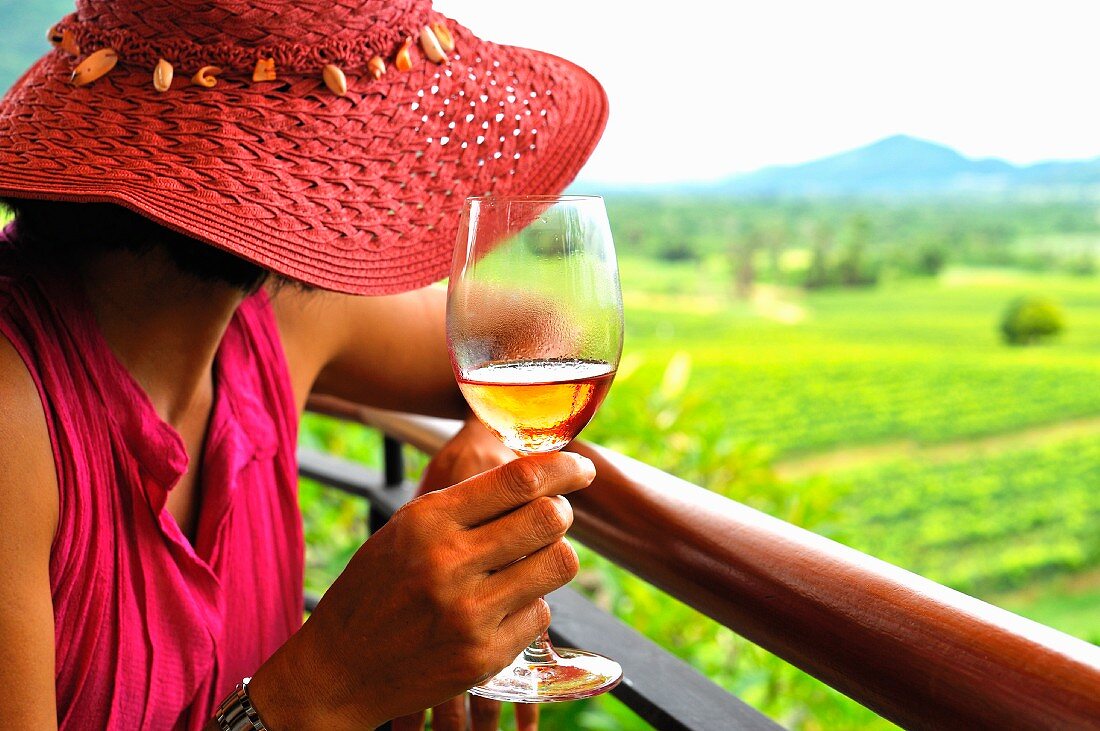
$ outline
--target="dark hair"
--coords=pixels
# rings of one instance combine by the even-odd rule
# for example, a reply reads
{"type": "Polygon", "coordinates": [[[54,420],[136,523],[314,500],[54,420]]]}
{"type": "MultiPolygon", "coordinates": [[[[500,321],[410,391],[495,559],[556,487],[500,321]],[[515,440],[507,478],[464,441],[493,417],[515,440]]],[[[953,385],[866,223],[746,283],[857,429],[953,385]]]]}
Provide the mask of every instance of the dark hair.
{"type": "Polygon", "coordinates": [[[248,292],[256,291],[268,278],[269,272],[258,265],[156,223],[119,205],[103,203],[78,203],[31,199],[0,198],[0,205],[14,213],[17,224],[16,244],[23,258],[35,264],[53,269],[78,267],[90,257],[106,251],[127,251],[142,255],[161,247],[181,271],[205,282],[221,282],[248,292]]]}

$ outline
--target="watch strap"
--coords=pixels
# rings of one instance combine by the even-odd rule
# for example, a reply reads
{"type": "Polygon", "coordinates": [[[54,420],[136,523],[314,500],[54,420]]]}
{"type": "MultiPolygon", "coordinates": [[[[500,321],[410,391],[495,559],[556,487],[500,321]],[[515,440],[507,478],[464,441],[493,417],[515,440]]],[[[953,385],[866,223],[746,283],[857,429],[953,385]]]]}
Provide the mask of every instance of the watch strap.
{"type": "Polygon", "coordinates": [[[248,692],[248,688],[251,678],[244,678],[226,698],[218,708],[216,720],[222,731],[268,731],[251,702],[248,692]]]}

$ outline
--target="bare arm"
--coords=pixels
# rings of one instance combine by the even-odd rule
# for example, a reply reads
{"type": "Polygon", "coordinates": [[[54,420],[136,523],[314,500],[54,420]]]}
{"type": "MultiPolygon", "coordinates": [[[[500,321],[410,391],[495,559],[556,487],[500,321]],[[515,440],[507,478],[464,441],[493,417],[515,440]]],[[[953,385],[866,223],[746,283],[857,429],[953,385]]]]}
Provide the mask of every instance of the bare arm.
{"type": "Polygon", "coordinates": [[[7,339],[0,335],[0,521],[0,728],[23,729],[55,729],[57,722],[54,670],[55,658],[53,612],[49,578],[49,556],[58,518],[57,482],[46,423],[38,393],[27,370],[7,339]]]}
{"type": "Polygon", "coordinates": [[[447,417],[464,417],[468,411],[454,380],[447,351],[445,329],[445,290],[430,288],[387,297],[357,297],[324,292],[301,292],[288,287],[274,293],[273,303],[301,406],[311,393],[329,395],[366,405],[447,417]]]}

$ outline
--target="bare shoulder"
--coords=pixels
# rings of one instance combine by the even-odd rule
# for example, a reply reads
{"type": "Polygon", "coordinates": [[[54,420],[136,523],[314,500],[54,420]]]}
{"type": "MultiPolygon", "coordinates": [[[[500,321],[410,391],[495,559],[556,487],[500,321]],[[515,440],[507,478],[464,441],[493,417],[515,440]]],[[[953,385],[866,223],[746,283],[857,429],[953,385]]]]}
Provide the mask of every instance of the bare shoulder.
{"type": "Polygon", "coordinates": [[[318,376],[340,347],[345,337],[345,323],[348,317],[345,296],[318,290],[305,290],[289,285],[269,289],[270,299],[280,333],[296,398],[301,409],[318,376]]]}
{"type": "Polygon", "coordinates": [[[42,403],[32,378],[12,344],[0,334],[0,728],[57,728],[54,692],[54,629],[49,567],[51,549],[58,522],[58,489],[52,450],[42,403]]]}
{"type": "Polygon", "coordinates": [[[357,296],[319,291],[304,291],[285,286],[271,295],[295,387],[301,404],[314,392],[370,406],[443,416],[464,416],[465,407],[454,381],[447,352],[445,332],[446,291],[435,286],[391,295],[357,296]]]}
{"type": "MultiPolygon", "coordinates": [[[[11,535],[10,531],[45,533],[51,544],[58,520],[58,489],[52,450],[44,410],[36,385],[21,358],[7,338],[0,334],[0,404],[4,405],[0,413],[0,535],[11,535]]],[[[0,548],[4,541],[0,537],[0,548]]]]}

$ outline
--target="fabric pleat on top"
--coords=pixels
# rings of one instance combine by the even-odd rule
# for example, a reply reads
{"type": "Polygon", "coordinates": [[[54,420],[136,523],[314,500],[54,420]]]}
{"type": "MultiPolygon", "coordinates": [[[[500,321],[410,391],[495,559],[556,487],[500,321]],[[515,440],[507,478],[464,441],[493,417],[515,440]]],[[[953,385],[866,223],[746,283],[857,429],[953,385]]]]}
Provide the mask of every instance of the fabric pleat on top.
{"type": "Polygon", "coordinates": [[[201,729],[222,697],[254,671],[301,625],[304,547],[298,503],[295,449],[298,417],[279,335],[269,300],[263,291],[248,298],[237,311],[216,354],[215,398],[202,460],[200,513],[193,545],[164,506],[170,491],[187,469],[188,458],[181,436],[158,416],[146,394],[109,349],[78,285],[31,274],[10,243],[11,231],[0,234],[0,334],[12,342],[37,385],[45,412],[55,460],[59,493],[59,522],[49,564],[56,637],[56,687],[59,729],[201,729]]]}

